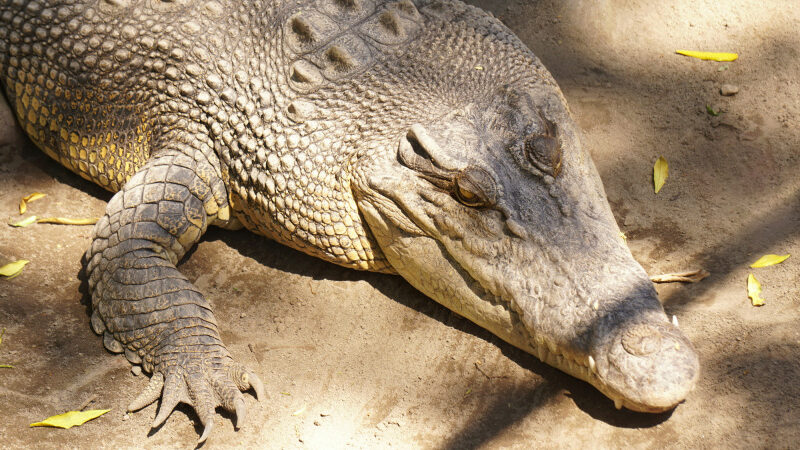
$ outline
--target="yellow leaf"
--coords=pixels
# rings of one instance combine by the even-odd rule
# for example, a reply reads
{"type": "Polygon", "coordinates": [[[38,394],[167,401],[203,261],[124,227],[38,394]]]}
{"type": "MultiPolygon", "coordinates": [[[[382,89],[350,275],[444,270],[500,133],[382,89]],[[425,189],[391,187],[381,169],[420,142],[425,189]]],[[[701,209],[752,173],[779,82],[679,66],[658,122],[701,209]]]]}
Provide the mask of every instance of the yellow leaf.
{"type": "Polygon", "coordinates": [[[71,411],[63,414],[52,416],[40,422],[30,424],[30,427],[47,426],[68,429],[72,427],[81,425],[88,421],[96,418],[110,411],[110,409],[104,410],[71,411]]]}
{"type": "Polygon", "coordinates": [[[46,196],[46,194],[36,192],[22,198],[19,205],[19,211],[20,215],[24,214],[27,209],[27,203],[34,201],[46,196]]]}
{"type": "Polygon", "coordinates": [[[765,303],[765,299],[761,298],[760,295],[762,291],[761,285],[755,278],[753,274],[749,274],[748,279],[748,296],[751,300],[753,306],[761,306],[765,303]]]}
{"type": "Polygon", "coordinates": [[[307,407],[307,405],[303,405],[302,407],[293,413],[292,412],[292,416],[298,416],[304,413],[307,407]]]}
{"type": "Polygon", "coordinates": [[[9,223],[10,226],[17,227],[25,227],[35,222],[37,218],[34,214],[34,216],[30,216],[24,219],[14,223],[9,223]]]}
{"type": "Polygon", "coordinates": [[[704,60],[710,60],[723,62],[730,61],[734,61],[738,58],[738,54],[734,53],[714,52],[697,51],[685,50],[676,50],[676,53],[683,55],[701,59],[704,60]]]}
{"type": "Polygon", "coordinates": [[[664,156],[659,156],[654,165],[653,174],[655,193],[659,192],[665,183],[668,176],[668,162],[662,157],[664,156]]]}
{"type": "Polygon", "coordinates": [[[767,254],[758,259],[758,260],[749,266],[752,268],[758,268],[770,266],[778,264],[790,257],[790,254],[783,255],[767,254]]]}
{"type": "Polygon", "coordinates": [[[96,223],[100,219],[94,218],[77,218],[79,219],[56,217],[49,217],[37,220],[37,223],[59,224],[68,225],[92,225],[96,223]]]}
{"type": "Polygon", "coordinates": [[[29,263],[29,260],[18,260],[0,267],[0,276],[6,277],[10,279],[15,277],[21,273],[25,265],[29,263]]]}

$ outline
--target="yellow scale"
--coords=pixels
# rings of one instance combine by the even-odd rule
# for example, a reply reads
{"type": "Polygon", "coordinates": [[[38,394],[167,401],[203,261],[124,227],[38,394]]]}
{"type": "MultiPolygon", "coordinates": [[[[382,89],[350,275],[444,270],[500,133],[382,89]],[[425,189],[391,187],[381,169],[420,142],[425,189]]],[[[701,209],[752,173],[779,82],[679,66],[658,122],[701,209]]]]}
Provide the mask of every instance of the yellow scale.
{"type": "Polygon", "coordinates": [[[88,91],[64,89],[50,79],[36,81],[32,74],[19,70],[17,80],[7,80],[14,88],[16,110],[22,126],[37,145],[47,154],[87,180],[92,181],[113,192],[118,191],[124,184],[146,161],[149,156],[149,143],[151,135],[151,128],[143,114],[130,102],[115,103],[113,98],[106,98],[101,94],[88,91]],[[119,116],[132,115],[141,119],[135,129],[127,130],[120,129],[119,116]]]}

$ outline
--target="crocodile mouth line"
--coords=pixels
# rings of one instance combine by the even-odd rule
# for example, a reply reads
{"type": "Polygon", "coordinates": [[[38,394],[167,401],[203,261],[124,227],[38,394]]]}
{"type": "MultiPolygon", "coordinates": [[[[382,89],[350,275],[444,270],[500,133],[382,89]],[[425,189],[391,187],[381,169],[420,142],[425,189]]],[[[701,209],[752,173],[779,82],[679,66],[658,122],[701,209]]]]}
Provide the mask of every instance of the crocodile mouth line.
{"type": "MultiPolygon", "coordinates": [[[[601,389],[607,385],[599,377],[595,359],[590,355],[580,356],[572,352],[565,351],[553,342],[540,334],[533,334],[522,322],[520,315],[512,306],[512,302],[489,291],[481,285],[479,281],[469,275],[468,285],[476,297],[493,305],[500,305],[509,313],[512,323],[521,325],[513,327],[524,334],[524,340],[529,346],[526,350],[531,351],[539,360],[568,374],[591,384],[608,396],[608,389],[601,389]]],[[[617,409],[621,409],[626,403],[625,399],[618,395],[610,395],[617,409]]]]}
{"type": "MultiPolygon", "coordinates": [[[[670,408],[648,406],[631,400],[607,384],[599,374],[595,358],[590,354],[584,355],[565,349],[541,334],[535,334],[523,324],[519,312],[513,308],[513,302],[491,292],[482,286],[479,281],[465,273],[469,278],[467,284],[475,296],[493,305],[500,305],[508,312],[515,330],[523,335],[522,341],[527,344],[527,348],[522,348],[535,356],[542,362],[590,384],[613,402],[616,409],[620,410],[624,407],[632,411],[647,412],[662,412],[670,408]]],[[[677,320],[673,315],[673,324],[677,325],[677,320]]],[[[513,345],[518,346],[512,342],[508,342],[513,345]]]]}
{"type": "MultiPolygon", "coordinates": [[[[593,356],[584,350],[568,348],[558,344],[552,339],[527,327],[522,319],[523,314],[512,299],[512,293],[506,290],[502,284],[489,282],[485,287],[458,258],[447,258],[468,292],[458,295],[457,283],[442,283],[431,274],[423,272],[416,274],[418,286],[423,292],[431,292],[433,298],[438,297],[434,294],[444,286],[448,286],[445,295],[450,297],[450,301],[439,301],[455,312],[491,331],[505,341],[533,355],[546,364],[590,384],[605,396],[612,400],[617,409],[626,408],[634,411],[651,412],[661,412],[668,408],[651,407],[629,398],[607,383],[599,371],[597,362],[593,356]],[[485,311],[499,306],[508,314],[508,318],[494,325],[509,329],[507,333],[500,332],[490,323],[488,327],[481,316],[481,310],[485,311]],[[464,305],[473,302],[483,302],[487,306],[472,308],[477,315],[473,317],[464,305]],[[462,301],[451,301],[460,296],[462,301]]],[[[467,251],[463,237],[456,233],[443,233],[434,224],[434,220],[422,220],[410,211],[405,203],[386,194],[385,198],[391,199],[397,209],[408,212],[413,228],[420,230],[418,234],[426,237],[437,243],[443,255],[454,253],[445,249],[449,245],[459,246],[461,251],[467,251]]],[[[426,191],[423,197],[432,207],[440,206],[451,198],[446,193],[426,191]]],[[[586,306],[597,311],[599,305],[596,299],[586,306]]],[[[412,228],[407,223],[403,230],[412,228]]]]}

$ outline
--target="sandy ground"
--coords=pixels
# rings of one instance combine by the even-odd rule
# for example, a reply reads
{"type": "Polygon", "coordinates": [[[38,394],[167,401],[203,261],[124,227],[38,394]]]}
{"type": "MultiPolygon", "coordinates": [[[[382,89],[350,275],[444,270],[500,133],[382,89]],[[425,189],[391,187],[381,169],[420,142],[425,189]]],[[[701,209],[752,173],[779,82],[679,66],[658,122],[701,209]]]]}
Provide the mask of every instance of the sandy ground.
{"type": "MultiPolygon", "coordinates": [[[[265,380],[269,398],[259,404],[249,395],[247,426],[235,432],[229,415],[221,414],[207,448],[242,447],[285,448],[353,448],[704,447],[793,447],[800,441],[800,297],[797,286],[800,252],[800,34],[800,7],[792,1],[485,1],[474,1],[506,22],[543,60],[562,87],[603,178],[614,211],[635,256],[651,274],[704,267],[713,276],[697,284],[658,286],[667,314],[675,314],[700,354],[703,373],[698,387],[686,402],[668,414],[648,415],[615,410],[612,403],[588,385],[538,362],[430,301],[398,277],[361,273],[327,264],[245,232],[211,231],[180,268],[211,300],[231,352],[265,380]],[[673,54],[677,48],[739,52],[739,60],[732,63],[705,62],[673,54]],[[670,179],[657,196],[651,186],[652,164],[660,154],[670,162],[670,179]],[[746,297],[746,277],[751,271],[764,284],[765,307],[753,308],[746,297]],[[749,269],[747,265],[766,252],[797,255],[775,268],[749,269]],[[723,98],[718,91],[726,82],[740,87],[738,95],[723,98]],[[722,112],[717,118],[706,113],[706,104],[722,112]]],[[[0,230],[0,263],[23,257],[32,261],[19,278],[0,282],[0,326],[6,330],[0,350],[0,361],[15,368],[0,370],[0,447],[192,447],[200,429],[195,414],[181,407],[159,431],[149,432],[156,406],[126,417],[124,407],[148,383],[145,376],[134,376],[124,358],[107,353],[91,330],[78,276],[81,256],[90,241],[91,227],[39,226],[0,230]],[[89,408],[112,408],[104,417],[71,430],[28,428],[30,423],[80,406],[90,399],[89,408]]],[[[49,196],[30,205],[36,215],[100,216],[109,195],[60,168],[22,138],[5,104],[0,109],[0,218],[15,220],[18,198],[37,190],[49,196]]]]}

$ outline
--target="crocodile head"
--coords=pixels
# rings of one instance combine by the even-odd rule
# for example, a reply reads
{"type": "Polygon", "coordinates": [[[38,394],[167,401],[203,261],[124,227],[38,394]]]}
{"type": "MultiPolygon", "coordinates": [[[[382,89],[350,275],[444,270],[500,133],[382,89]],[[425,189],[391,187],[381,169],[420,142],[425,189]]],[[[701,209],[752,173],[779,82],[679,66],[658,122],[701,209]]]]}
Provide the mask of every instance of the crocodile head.
{"type": "Polygon", "coordinates": [[[661,412],[675,407],[693,389],[699,373],[698,359],[689,340],[665,314],[647,274],[632,257],[613,218],[597,170],[579,142],[579,136],[557,86],[541,84],[535,87],[502,86],[478,101],[452,108],[436,120],[412,125],[397,137],[392,151],[364,163],[352,182],[357,204],[374,237],[393,268],[419,290],[510,343],[533,354],[545,362],[594,385],[620,407],[643,412],[661,412]]]}

